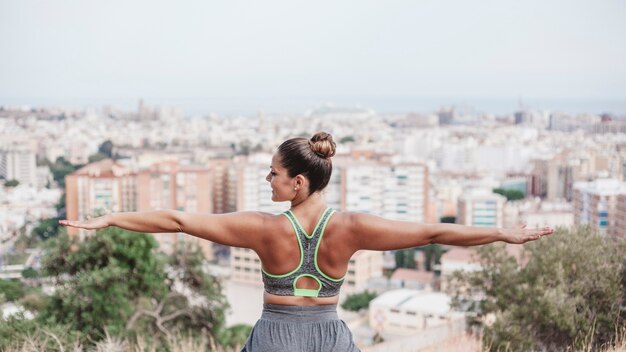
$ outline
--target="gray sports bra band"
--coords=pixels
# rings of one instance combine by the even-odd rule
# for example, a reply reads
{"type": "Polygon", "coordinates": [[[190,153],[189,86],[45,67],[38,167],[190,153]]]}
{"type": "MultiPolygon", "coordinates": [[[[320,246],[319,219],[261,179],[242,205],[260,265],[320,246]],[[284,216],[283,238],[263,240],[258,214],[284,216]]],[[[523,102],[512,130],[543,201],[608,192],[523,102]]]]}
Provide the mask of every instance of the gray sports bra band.
{"type": "Polygon", "coordinates": [[[331,208],[327,208],[323,213],[311,235],[309,236],[302,227],[293,213],[289,210],[283,213],[291,223],[297,236],[300,252],[300,263],[295,269],[288,273],[280,275],[274,275],[267,272],[261,268],[265,291],[275,295],[290,296],[319,297],[329,297],[338,295],[341,286],[345,278],[336,279],[329,276],[322,272],[317,263],[317,254],[324,230],[330,218],[335,211],[331,208]],[[310,277],[317,281],[318,285],[318,289],[306,289],[296,288],[297,280],[303,277],[310,277]]]}

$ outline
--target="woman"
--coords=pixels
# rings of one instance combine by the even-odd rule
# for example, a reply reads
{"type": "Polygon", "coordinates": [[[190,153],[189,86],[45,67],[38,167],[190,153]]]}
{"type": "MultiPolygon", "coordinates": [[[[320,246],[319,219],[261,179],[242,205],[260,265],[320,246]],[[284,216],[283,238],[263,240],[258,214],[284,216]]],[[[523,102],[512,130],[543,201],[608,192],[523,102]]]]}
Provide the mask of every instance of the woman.
{"type": "Polygon", "coordinates": [[[357,250],[388,250],[414,247],[435,243],[463,246],[481,245],[497,241],[520,244],[554,232],[549,228],[531,230],[522,228],[508,229],[463,226],[452,224],[423,224],[390,220],[372,215],[339,211],[327,208],[322,192],[328,183],[332,172],[331,158],[335,153],[335,144],[330,134],[321,131],[308,140],[304,138],[294,138],[283,142],[273,156],[267,180],[272,187],[272,200],[276,202],[291,201],[291,210],[279,215],[257,212],[240,212],[225,214],[194,214],[170,210],[147,212],[116,213],[84,221],[59,221],[62,225],[91,229],[115,226],[138,232],[182,232],[221,244],[253,249],[260,257],[265,288],[263,314],[255,325],[243,351],[358,351],[346,324],[337,317],[336,308],[340,286],[346,273],[349,260],[357,250]]]}

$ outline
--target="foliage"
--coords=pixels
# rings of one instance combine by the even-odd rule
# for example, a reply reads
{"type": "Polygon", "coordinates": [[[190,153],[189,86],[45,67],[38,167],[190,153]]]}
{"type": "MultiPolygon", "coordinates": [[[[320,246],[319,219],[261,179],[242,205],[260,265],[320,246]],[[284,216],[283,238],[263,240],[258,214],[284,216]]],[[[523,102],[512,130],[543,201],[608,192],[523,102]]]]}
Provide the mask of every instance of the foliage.
{"type": "Polygon", "coordinates": [[[17,280],[8,280],[0,279],[0,295],[1,293],[8,302],[15,301],[22,297],[26,291],[25,285],[21,281],[17,280]]]}
{"type": "Polygon", "coordinates": [[[626,238],[618,241],[593,233],[587,226],[570,231],[560,229],[553,235],[525,245],[525,251],[520,261],[508,255],[503,245],[482,246],[478,250],[482,271],[471,273],[455,273],[457,279],[473,288],[473,294],[467,294],[466,290],[457,289],[455,300],[457,306],[468,306],[477,313],[479,318],[495,317],[495,322],[485,323],[483,334],[483,344],[491,350],[567,350],[596,349],[603,345],[616,341],[618,328],[626,323],[626,238]],[[472,305],[470,297],[481,297],[485,298],[478,301],[478,305],[472,305]]]}
{"type": "Polygon", "coordinates": [[[517,200],[524,199],[525,195],[524,192],[518,190],[508,189],[497,188],[492,190],[494,191],[492,192],[500,194],[506,197],[508,202],[509,201],[513,201],[517,200]]]}
{"type": "Polygon", "coordinates": [[[138,319],[143,318],[144,328],[156,335],[160,334],[165,338],[170,338],[174,332],[199,332],[212,341],[217,341],[219,332],[224,328],[225,316],[225,310],[229,307],[221,291],[221,284],[212,276],[205,273],[202,268],[204,257],[199,247],[195,245],[180,243],[174,255],[170,257],[168,269],[168,293],[153,305],[147,308],[137,309],[126,325],[127,329],[134,328],[138,319]]]}
{"type": "Polygon", "coordinates": [[[107,140],[100,144],[100,145],[98,149],[98,153],[96,154],[101,154],[105,158],[113,158],[113,143],[109,140],[107,140]]]}
{"type": "Polygon", "coordinates": [[[440,218],[440,223],[456,223],[456,217],[454,216],[444,216],[440,218]]]}
{"type": "Polygon", "coordinates": [[[88,163],[92,163],[103,160],[108,158],[108,156],[102,153],[98,152],[98,153],[93,154],[88,157],[88,163]]]}
{"type": "Polygon", "coordinates": [[[54,163],[50,163],[49,167],[53,176],[53,178],[61,188],[65,188],[65,176],[79,169],[83,165],[74,165],[69,162],[62,157],[58,157],[54,163]]]}
{"type": "Polygon", "coordinates": [[[37,226],[32,230],[31,235],[37,237],[41,240],[45,240],[52,237],[56,236],[58,234],[59,230],[58,218],[50,218],[41,220],[37,226]]]}
{"type": "Polygon", "coordinates": [[[60,218],[61,217],[61,213],[63,213],[65,212],[66,204],[66,194],[64,191],[58,202],[55,206],[55,208],[59,214],[60,218]]]}
{"type": "Polygon", "coordinates": [[[8,188],[9,187],[15,187],[19,185],[19,181],[17,180],[13,179],[11,180],[7,180],[4,184],[4,186],[8,188]]]}
{"type": "Polygon", "coordinates": [[[355,142],[355,138],[353,136],[349,135],[350,136],[345,136],[340,139],[339,143],[342,144],[350,142],[355,142]]]}
{"type": "Polygon", "coordinates": [[[48,304],[38,317],[46,326],[60,324],[81,333],[83,343],[100,341],[107,333],[120,338],[144,335],[150,336],[157,343],[164,343],[177,333],[188,333],[215,341],[224,324],[225,309],[228,307],[219,283],[215,278],[202,271],[203,255],[198,247],[181,246],[170,259],[155,254],[157,245],[152,235],[129,232],[118,228],[106,228],[80,242],[63,234],[51,241],[43,261],[44,273],[56,277],[58,290],[50,297],[48,304]]]}
{"type": "Polygon", "coordinates": [[[358,311],[364,308],[369,308],[369,302],[378,295],[374,292],[370,292],[366,290],[366,291],[359,293],[348,295],[344,302],[341,305],[342,308],[349,311],[358,311]]]}
{"type": "Polygon", "coordinates": [[[414,269],[416,268],[415,255],[415,248],[409,248],[407,249],[403,249],[395,251],[395,256],[396,268],[405,268],[414,269]]]}
{"type": "Polygon", "coordinates": [[[151,235],[131,233],[117,228],[108,228],[82,242],[64,235],[60,236],[48,246],[48,250],[43,261],[43,269],[45,274],[57,277],[58,288],[51,298],[48,306],[42,313],[42,317],[47,323],[68,325],[72,329],[82,331],[88,338],[96,340],[101,337],[105,328],[114,333],[122,331],[127,317],[132,313],[135,303],[139,297],[145,295],[157,297],[164,294],[164,274],[162,264],[156,260],[152,252],[158,246],[151,235]]]}
{"type": "Polygon", "coordinates": [[[419,248],[423,253],[425,257],[424,261],[425,265],[424,270],[429,271],[433,271],[435,265],[441,265],[441,257],[445,252],[442,247],[438,244],[430,244],[419,248]]]}
{"type": "Polygon", "coordinates": [[[30,248],[31,249],[36,248],[39,240],[37,236],[31,235],[26,235],[26,225],[20,229],[20,234],[14,243],[14,247],[16,251],[23,252],[30,248]]]}
{"type": "Polygon", "coordinates": [[[28,267],[23,270],[22,270],[21,274],[23,278],[30,279],[39,277],[39,275],[38,271],[31,267],[28,267]]]}
{"type": "Polygon", "coordinates": [[[38,292],[35,290],[29,290],[31,291],[19,299],[19,304],[27,310],[33,313],[39,312],[46,308],[48,302],[47,297],[40,292],[38,292]]]}
{"type": "Polygon", "coordinates": [[[0,324],[0,351],[58,351],[71,350],[70,346],[75,345],[79,338],[80,332],[69,330],[67,326],[60,325],[44,327],[36,320],[30,320],[18,315],[10,317],[0,324]]]}

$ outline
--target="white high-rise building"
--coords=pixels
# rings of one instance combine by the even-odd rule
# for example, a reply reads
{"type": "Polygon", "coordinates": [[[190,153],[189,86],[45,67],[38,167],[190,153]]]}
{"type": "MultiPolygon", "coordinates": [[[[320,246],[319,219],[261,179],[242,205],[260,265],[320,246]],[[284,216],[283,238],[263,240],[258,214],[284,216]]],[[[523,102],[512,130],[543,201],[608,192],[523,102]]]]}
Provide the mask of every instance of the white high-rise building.
{"type": "Polygon", "coordinates": [[[385,167],[372,162],[370,163],[348,164],[341,167],[342,177],[344,178],[345,186],[343,192],[345,192],[345,202],[344,206],[347,210],[365,213],[378,214],[382,214],[383,198],[383,190],[385,175],[385,167]]]}
{"type": "Polygon", "coordinates": [[[458,198],[457,223],[465,225],[473,226],[502,227],[504,223],[504,205],[506,198],[502,195],[493,193],[490,191],[479,189],[473,189],[465,192],[458,198]]]}
{"type": "MultiPolygon", "coordinates": [[[[257,154],[247,159],[239,160],[235,163],[231,169],[232,173],[230,177],[236,198],[236,211],[257,211],[278,214],[289,209],[290,204],[286,202],[277,203],[272,201],[272,197],[270,184],[266,181],[266,177],[270,170],[271,156],[264,154],[257,154]]],[[[259,257],[253,250],[245,248],[231,247],[230,256],[231,277],[233,281],[258,285],[262,285],[261,264],[259,257]]]]}
{"type": "Polygon", "coordinates": [[[626,194],[626,182],[621,182],[615,179],[600,179],[590,182],[574,182],[573,191],[574,223],[577,225],[586,224],[590,225],[593,231],[606,235],[613,236],[625,234],[624,221],[619,217],[626,213],[622,206],[618,206],[618,199],[622,199],[626,194]]]}
{"type": "Polygon", "coordinates": [[[0,176],[6,180],[17,180],[21,184],[28,185],[33,187],[37,186],[37,172],[35,152],[28,145],[14,145],[0,146],[0,176]]]}
{"type": "Polygon", "coordinates": [[[387,163],[367,162],[359,162],[357,163],[348,163],[339,167],[342,174],[342,181],[345,185],[342,190],[344,202],[343,207],[346,210],[373,214],[392,219],[410,221],[423,222],[425,217],[428,191],[428,169],[425,165],[417,163],[405,163],[396,165],[387,163]]]}

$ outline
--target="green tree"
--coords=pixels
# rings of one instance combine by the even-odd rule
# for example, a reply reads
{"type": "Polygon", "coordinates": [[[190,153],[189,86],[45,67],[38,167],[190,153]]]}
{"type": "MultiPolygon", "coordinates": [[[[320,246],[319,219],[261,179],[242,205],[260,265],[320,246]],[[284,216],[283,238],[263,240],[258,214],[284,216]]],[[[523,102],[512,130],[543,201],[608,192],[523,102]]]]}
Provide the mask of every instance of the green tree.
{"type": "Polygon", "coordinates": [[[108,156],[100,152],[93,154],[88,157],[88,163],[92,163],[103,160],[109,158],[108,156]]]}
{"type": "Polygon", "coordinates": [[[23,296],[26,291],[24,284],[18,280],[8,280],[0,279],[0,295],[3,295],[6,300],[10,302],[19,300],[23,296]]]}
{"type": "Polygon", "coordinates": [[[50,242],[43,263],[45,273],[57,278],[59,286],[38,318],[46,325],[62,324],[74,331],[79,331],[86,341],[99,341],[106,331],[114,336],[132,336],[136,334],[147,336],[162,343],[179,333],[204,336],[215,341],[224,324],[225,309],[228,307],[218,280],[202,271],[203,256],[198,247],[180,246],[173,257],[169,258],[155,253],[157,245],[152,235],[131,232],[116,228],[106,228],[80,242],[63,234],[50,242]]]}
{"type": "Polygon", "coordinates": [[[456,217],[454,216],[444,216],[440,218],[440,222],[443,223],[455,223],[456,221],[456,217]]]}
{"type": "Polygon", "coordinates": [[[445,251],[443,249],[441,245],[437,244],[430,244],[419,248],[424,255],[424,263],[425,267],[424,270],[429,271],[433,271],[435,265],[441,265],[441,257],[445,251]]]}
{"type": "Polygon", "coordinates": [[[39,275],[38,271],[31,267],[30,267],[23,269],[21,273],[23,278],[27,278],[27,279],[31,278],[35,278],[39,277],[39,275]]]}
{"type": "Polygon", "coordinates": [[[140,297],[146,296],[160,298],[166,294],[165,275],[162,263],[155,257],[153,251],[158,247],[152,235],[133,233],[116,228],[107,228],[81,242],[64,234],[49,243],[43,262],[43,268],[46,274],[57,278],[59,284],[48,305],[40,316],[48,325],[60,324],[67,325],[72,330],[81,331],[88,339],[97,340],[102,337],[105,329],[114,335],[123,332],[126,321],[133,311],[140,297]]]}
{"type": "Polygon", "coordinates": [[[525,195],[522,191],[516,190],[497,188],[492,190],[494,191],[492,192],[500,194],[506,197],[508,202],[509,201],[513,201],[517,200],[524,199],[525,195]]]}
{"type": "Polygon", "coordinates": [[[8,188],[15,187],[19,185],[19,181],[14,179],[10,180],[7,180],[4,184],[4,186],[8,188]]]}
{"type": "Polygon", "coordinates": [[[618,241],[593,233],[587,226],[570,231],[559,229],[552,235],[524,245],[524,254],[519,260],[509,255],[502,244],[478,247],[479,261],[483,270],[472,273],[455,273],[458,284],[455,293],[455,304],[459,307],[466,307],[478,316],[477,322],[487,315],[495,317],[495,322],[483,328],[483,345],[492,350],[526,351],[531,350],[580,350],[595,349],[615,341],[620,330],[626,323],[626,263],[624,257],[626,250],[626,238],[618,241]],[[486,297],[474,302],[470,297],[486,297]]]}
{"type": "Polygon", "coordinates": [[[339,143],[342,144],[350,142],[354,142],[355,140],[355,138],[353,136],[349,135],[350,136],[345,136],[340,139],[339,143]]]}
{"type": "Polygon", "coordinates": [[[30,290],[32,291],[20,298],[19,303],[26,309],[33,313],[41,312],[46,307],[48,302],[46,296],[42,293],[34,290],[30,290]]]}
{"type": "Polygon", "coordinates": [[[66,194],[67,193],[63,192],[58,202],[55,206],[57,213],[58,219],[62,219],[66,218],[66,194]]]}
{"type": "Polygon", "coordinates": [[[405,268],[414,269],[416,268],[415,255],[415,248],[409,248],[407,249],[403,249],[395,251],[395,256],[396,268],[405,268]]]}
{"type": "Polygon", "coordinates": [[[366,291],[359,293],[352,294],[348,295],[344,302],[341,305],[342,308],[349,311],[358,311],[364,308],[369,308],[369,302],[378,295],[374,292],[370,292],[366,290],[366,291]]]}
{"type": "Polygon", "coordinates": [[[113,158],[113,147],[114,149],[113,143],[109,140],[107,140],[100,144],[100,145],[98,149],[98,153],[96,154],[100,154],[104,156],[104,158],[113,158]]]}
{"type": "Polygon", "coordinates": [[[83,166],[81,165],[74,165],[69,162],[62,157],[58,157],[54,163],[50,164],[50,169],[52,173],[54,179],[61,188],[65,188],[65,176],[68,174],[73,172],[83,166]]]}
{"type": "Polygon", "coordinates": [[[218,337],[219,345],[232,348],[239,347],[245,344],[252,330],[252,326],[245,324],[238,324],[231,327],[223,329],[220,333],[218,337]]]}
{"type": "Polygon", "coordinates": [[[36,236],[40,239],[43,240],[56,236],[58,234],[59,230],[58,218],[51,218],[49,219],[45,219],[40,221],[38,225],[32,230],[31,235],[36,236]]]}
{"type": "Polygon", "coordinates": [[[223,295],[220,282],[214,277],[206,273],[203,269],[205,258],[199,246],[195,244],[179,243],[173,256],[169,257],[168,268],[168,292],[152,309],[152,314],[144,314],[145,310],[137,309],[125,327],[129,330],[134,324],[133,319],[137,319],[142,316],[148,319],[150,331],[156,334],[161,334],[165,337],[170,337],[173,332],[200,332],[211,340],[220,343],[219,335],[223,331],[225,322],[225,312],[228,307],[228,303],[223,295]],[[182,294],[174,288],[177,284],[181,284],[191,293],[182,294]],[[193,296],[195,303],[190,300],[193,296]]]}

